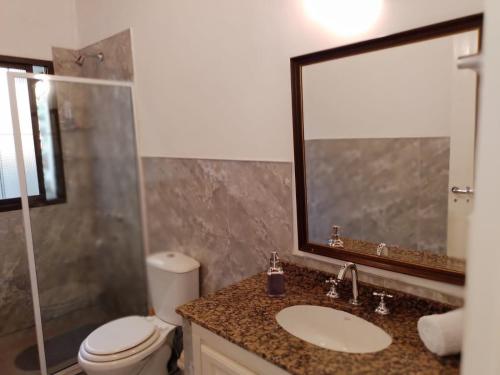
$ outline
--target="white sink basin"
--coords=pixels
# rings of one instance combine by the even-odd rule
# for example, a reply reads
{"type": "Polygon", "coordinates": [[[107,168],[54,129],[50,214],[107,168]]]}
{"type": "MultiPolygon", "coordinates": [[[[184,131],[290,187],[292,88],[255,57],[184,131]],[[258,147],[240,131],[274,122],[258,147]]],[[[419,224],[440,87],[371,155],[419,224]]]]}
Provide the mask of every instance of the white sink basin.
{"type": "Polygon", "coordinates": [[[318,306],[304,305],[298,305],[283,309],[276,316],[276,320],[281,327],[291,334],[303,340],[326,349],[350,353],[370,353],[380,351],[388,347],[392,342],[392,338],[385,331],[373,324],[363,319],[349,313],[331,308],[318,306]]]}

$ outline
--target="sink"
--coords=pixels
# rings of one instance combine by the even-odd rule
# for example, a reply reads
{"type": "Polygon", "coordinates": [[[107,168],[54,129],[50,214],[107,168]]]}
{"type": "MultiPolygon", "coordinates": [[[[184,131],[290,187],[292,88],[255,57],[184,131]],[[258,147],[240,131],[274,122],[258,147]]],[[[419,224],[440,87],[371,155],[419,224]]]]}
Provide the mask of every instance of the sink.
{"type": "Polygon", "coordinates": [[[298,305],[283,309],[276,316],[276,320],[281,327],[291,334],[303,340],[326,349],[350,353],[370,353],[380,351],[388,347],[392,342],[392,338],[383,330],[377,326],[361,318],[346,312],[327,307],[307,305],[298,305]]]}

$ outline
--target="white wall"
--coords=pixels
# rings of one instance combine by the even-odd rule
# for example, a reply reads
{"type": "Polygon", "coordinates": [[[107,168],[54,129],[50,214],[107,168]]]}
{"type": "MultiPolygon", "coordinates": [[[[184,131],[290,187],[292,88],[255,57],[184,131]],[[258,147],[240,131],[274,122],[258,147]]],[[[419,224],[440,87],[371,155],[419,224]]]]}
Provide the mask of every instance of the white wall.
{"type": "Polygon", "coordinates": [[[70,48],[75,48],[77,41],[76,32],[75,0],[0,0],[0,55],[45,59],[52,59],[51,47],[56,46],[70,48]]]}
{"type": "Polygon", "coordinates": [[[459,51],[469,51],[477,54],[478,32],[475,31],[377,51],[312,65],[304,66],[302,79],[304,104],[305,139],[440,137],[449,137],[451,132],[452,89],[456,88],[471,93],[468,98],[470,106],[464,105],[465,99],[461,97],[457,107],[462,110],[456,116],[470,120],[464,125],[473,131],[475,127],[475,105],[476,81],[475,74],[468,70],[458,70],[456,63],[459,51]]]}
{"type": "Polygon", "coordinates": [[[414,1],[386,0],[383,13],[378,23],[369,33],[348,39],[336,36],[318,26],[305,15],[301,0],[214,0],[210,1],[182,0],[76,0],[80,46],[86,45],[132,26],[135,59],[138,107],[138,120],[141,131],[141,155],[146,156],[160,156],[252,160],[293,161],[289,57],[343,44],[480,12],[482,8],[482,0],[424,0],[414,1]]]}
{"type": "Polygon", "coordinates": [[[476,185],[476,198],[471,227],[472,233],[469,245],[470,250],[467,264],[466,315],[464,354],[462,364],[462,371],[464,375],[488,374],[500,374],[500,295],[498,287],[500,283],[500,274],[498,270],[500,262],[500,242],[498,238],[498,230],[500,226],[500,181],[499,156],[500,128],[500,48],[498,42],[500,38],[500,2],[496,0],[486,0],[484,48],[484,67],[481,79],[481,107],[478,131],[478,163],[476,185]]]}

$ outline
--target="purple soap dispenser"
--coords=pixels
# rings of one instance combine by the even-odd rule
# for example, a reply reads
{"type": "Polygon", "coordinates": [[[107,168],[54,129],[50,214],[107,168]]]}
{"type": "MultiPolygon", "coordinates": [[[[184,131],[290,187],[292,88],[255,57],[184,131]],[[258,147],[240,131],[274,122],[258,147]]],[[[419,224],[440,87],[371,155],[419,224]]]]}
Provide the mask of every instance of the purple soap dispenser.
{"type": "Polygon", "coordinates": [[[281,297],[285,295],[285,287],[284,272],[280,261],[278,255],[275,250],[271,255],[269,268],[267,274],[267,289],[269,297],[281,297]]]}

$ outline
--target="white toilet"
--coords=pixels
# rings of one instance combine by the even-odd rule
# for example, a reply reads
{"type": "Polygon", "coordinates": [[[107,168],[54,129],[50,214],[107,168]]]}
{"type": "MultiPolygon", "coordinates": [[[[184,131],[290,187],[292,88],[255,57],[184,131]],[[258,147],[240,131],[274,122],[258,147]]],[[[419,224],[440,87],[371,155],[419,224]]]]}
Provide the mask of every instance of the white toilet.
{"type": "Polygon", "coordinates": [[[171,354],[171,343],[167,339],[176,327],[182,324],[182,319],[175,311],[175,307],[199,297],[199,262],[183,254],[174,252],[162,252],[146,257],[147,273],[152,302],[156,315],[151,317],[131,316],[118,319],[105,324],[92,332],[81,344],[78,356],[78,362],[87,375],[103,374],[108,375],[147,375],[166,374],[166,366],[171,354]]]}

